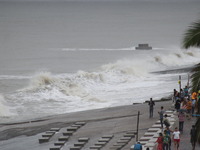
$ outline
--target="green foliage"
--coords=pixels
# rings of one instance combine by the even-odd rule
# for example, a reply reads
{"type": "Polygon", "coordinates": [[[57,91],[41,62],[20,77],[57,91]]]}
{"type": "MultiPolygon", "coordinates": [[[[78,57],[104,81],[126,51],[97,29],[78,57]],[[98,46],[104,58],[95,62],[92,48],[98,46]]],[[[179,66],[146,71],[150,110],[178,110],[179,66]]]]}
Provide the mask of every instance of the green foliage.
{"type": "Polygon", "coordinates": [[[197,21],[192,23],[186,31],[183,37],[182,44],[183,42],[183,48],[189,49],[187,48],[192,47],[200,47],[200,20],[197,21]]]}
{"type": "Polygon", "coordinates": [[[200,88],[200,62],[199,65],[198,63],[192,71],[193,75],[192,73],[191,77],[192,80],[191,89],[192,94],[194,92],[198,92],[200,88]]]}

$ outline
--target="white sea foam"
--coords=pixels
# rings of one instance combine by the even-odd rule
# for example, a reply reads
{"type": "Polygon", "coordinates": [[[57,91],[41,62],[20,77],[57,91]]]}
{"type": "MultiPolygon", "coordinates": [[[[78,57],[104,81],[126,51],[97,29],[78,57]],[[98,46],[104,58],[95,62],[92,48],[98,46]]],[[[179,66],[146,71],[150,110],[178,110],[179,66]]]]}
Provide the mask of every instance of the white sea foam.
{"type": "Polygon", "coordinates": [[[7,117],[11,115],[11,113],[8,106],[5,104],[8,102],[6,102],[4,97],[1,93],[0,96],[0,117],[7,117]]]}

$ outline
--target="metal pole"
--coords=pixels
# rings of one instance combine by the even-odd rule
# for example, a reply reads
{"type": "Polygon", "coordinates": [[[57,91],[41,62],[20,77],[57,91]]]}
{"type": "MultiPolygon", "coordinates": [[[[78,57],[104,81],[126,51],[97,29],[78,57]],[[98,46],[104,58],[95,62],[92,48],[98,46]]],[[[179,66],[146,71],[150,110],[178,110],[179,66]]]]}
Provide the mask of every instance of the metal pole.
{"type": "Polygon", "coordinates": [[[179,89],[180,93],[179,96],[180,98],[181,90],[181,76],[179,76],[179,87],[180,91],[179,89]]]}
{"type": "Polygon", "coordinates": [[[136,142],[138,142],[138,133],[139,123],[139,119],[140,111],[138,111],[137,124],[137,133],[136,142]]]}

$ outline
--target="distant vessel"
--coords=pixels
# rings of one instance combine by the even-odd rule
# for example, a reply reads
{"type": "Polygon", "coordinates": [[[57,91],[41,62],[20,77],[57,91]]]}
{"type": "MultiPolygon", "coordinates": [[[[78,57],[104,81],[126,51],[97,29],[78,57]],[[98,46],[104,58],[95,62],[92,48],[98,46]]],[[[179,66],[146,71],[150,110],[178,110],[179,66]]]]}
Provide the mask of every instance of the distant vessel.
{"type": "Polygon", "coordinates": [[[150,48],[148,44],[138,44],[138,47],[135,47],[136,50],[151,50],[152,48],[151,46],[150,48]]]}

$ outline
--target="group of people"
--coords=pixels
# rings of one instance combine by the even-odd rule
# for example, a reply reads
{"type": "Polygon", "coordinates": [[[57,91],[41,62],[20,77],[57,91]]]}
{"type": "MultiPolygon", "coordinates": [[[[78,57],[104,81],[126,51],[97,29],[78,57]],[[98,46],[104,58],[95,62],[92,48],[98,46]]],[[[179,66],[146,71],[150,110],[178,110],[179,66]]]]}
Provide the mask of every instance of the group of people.
{"type": "MultiPolygon", "coordinates": [[[[180,93],[174,89],[174,96],[173,101],[175,104],[175,108],[178,113],[179,123],[179,131],[177,126],[175,129],[175,131],[173,131],[169,129],[170,125],[170,121],[167,119],[167,115],[165,114],[164,116],[164,108],[162,105],[159,112],[158,113],[160,117],[161,127],[163,130],[163,124],[165,124],[166,128],[163,133],[159,133],[159,136],[156,142],[158,143],[158,145],[157,150],[171,150],[171,143],[173,140],[174,144],[175,150],[178,150],[180,141],[181,133],[183,133],[183,128],[185,117],[186,117],[185,113],[185,111],[189,119],[191,119],[192,113],[194,115],[196,107],[200,104],[200,91],[199,94],[199,98],[196,92],[193,92],[191,98],[190,98],[187,86],[186,85],[183,91],[182,88],[180,93]],[[170,134],[171,132],[172,134],[172,135],[170,134]]],[[[153,116],[153,108],[155,104],[151,97],[150,100],[148,104],[149,106],[149,118],[152,118],[153,116]]],[[[194,142],[195,132],[195,126],[193,125],[191,130],[190,133],[190,137],[191,135],[190,141],[194,150],[195,146],[194,142]]]]}

